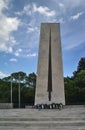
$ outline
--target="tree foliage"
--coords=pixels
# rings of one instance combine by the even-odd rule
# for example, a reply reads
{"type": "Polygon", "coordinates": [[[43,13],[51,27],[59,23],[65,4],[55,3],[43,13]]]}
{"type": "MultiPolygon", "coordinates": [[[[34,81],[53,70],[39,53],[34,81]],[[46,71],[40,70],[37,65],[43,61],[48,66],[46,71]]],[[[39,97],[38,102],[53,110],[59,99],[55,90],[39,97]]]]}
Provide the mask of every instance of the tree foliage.
{"type": "Polygon", "coordinates": [[[19,71],[21,72],[16,72],[11,74],[12,80],[15,80],[16,82],[23,81],[24,82],[25,81],[27,76],[26,77],[26,73],[19,71]]]}
{"type": "Polygon", "coordinates": [[[36,83],[36,74],[34,73],[32,73],[28,75],[27,80],[28,81],[26,81],[29,86],[34,87],[35,87],[36,83]]]}
{"type": "Polygon", "coordinates": [[[65,90],[66,104],[85,104],[85,57],[84,57],[80,59],[78,65],[77,70],[73,72],[73,76],[72,77],[68,77],[64,78],[65,90]]]}
{"type": "Polygon", "coordinates": [[[0,81],[0,102],[1,102],[5,103],[3,102],[10,103],[11,101],[11,82],[12,84],[12,89],[13,99],[14,107],[18,107],[19,97],[19,82],[20,84],[20,92],[21,102],[21,106],[25,106],[26,104],[33,105],[34,103],[35,92],[36,80],[36,74],[34,73],[32,73],[27,76],[26,73],[22,72],[17,72],[13,73],[9,76],[4,78],[1,80],[0,81]],[[25,84],[29,83],[29,84],[28,88],[27,85],[25,84]]]}
{"type": "MultiPolygon", "coordinates": [[[[19,99],[18,95],[19,93],[19,81],[20,83],[21,99],[21,104],[29,104],[33,105],[34,101],[35,94],[36,78],[36,74],[34,73],[32,73],[27,76],[26,73],[22,72],[16,72],[14,73],[13,73],[9,76],[4,78],[1,80],[0,81],[0,102],[10,102],[11,98],[10,100],[11,92],[11,83],[12,81],[13,93],[13,103],[16,104],[18,104],[14,106],[17,106],[18,105],[19,99]]],[[[71,77],[66,77],[64,78],[65,90],[65,94],[66,104],[85,104],[85,58],[81,58],[78,64],[77,71],[75,71],[73,72],[73,76],[71,77]]]]}
{"type": "Polygon", "coordinates": [[[73,76],[75,77],[78,72],[79,74],[79,71],[84,70],[85,70],[85,57],[82,57],[79,61],[78,63],[77,70],[73,72],[73,76]]]}
{"type": "Polygon", "coordinates": [[[81,58],[78,64],[77,71],[79,72],[81,70],[85,70],[85,57],[81,58]]]}

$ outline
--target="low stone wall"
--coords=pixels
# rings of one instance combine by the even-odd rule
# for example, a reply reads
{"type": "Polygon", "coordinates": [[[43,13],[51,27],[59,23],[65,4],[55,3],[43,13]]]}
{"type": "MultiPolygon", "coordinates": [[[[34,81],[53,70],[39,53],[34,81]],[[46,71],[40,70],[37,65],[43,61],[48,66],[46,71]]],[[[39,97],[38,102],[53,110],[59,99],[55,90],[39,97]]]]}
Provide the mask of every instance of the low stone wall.
{"type": "Polygon", "coordinates": [[[35,107],[26,105],[25,108],[30,109],[34,108],[35,107]]]}
{"type": "Polygon", "coordinates": [[[11,103],[0,103],[0,109],[12,109],[13,108],[13,104],[11,103]]]}

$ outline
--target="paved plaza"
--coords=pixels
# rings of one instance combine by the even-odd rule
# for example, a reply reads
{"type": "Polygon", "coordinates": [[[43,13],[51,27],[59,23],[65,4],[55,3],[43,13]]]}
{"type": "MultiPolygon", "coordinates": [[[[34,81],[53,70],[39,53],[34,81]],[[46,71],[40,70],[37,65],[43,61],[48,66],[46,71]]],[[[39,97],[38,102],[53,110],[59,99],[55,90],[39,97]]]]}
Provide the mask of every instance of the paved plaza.
{"type": "Polygon", "coordinates": [[[60,110],[56,109],[52,110],[46,110],[30,109],[0,109],[0,130],[85,130],[85,106],[67,106],[60,110]]]}

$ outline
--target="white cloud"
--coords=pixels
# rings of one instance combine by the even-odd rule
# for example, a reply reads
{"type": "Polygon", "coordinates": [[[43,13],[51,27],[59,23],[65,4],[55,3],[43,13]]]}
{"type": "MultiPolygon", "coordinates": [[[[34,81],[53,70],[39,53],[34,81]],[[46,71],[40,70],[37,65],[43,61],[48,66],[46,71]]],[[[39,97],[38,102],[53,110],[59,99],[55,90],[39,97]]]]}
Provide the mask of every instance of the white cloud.
{"type": "Polygon", "coordinates": [[[35,4],[33,4],[33,11],[36,12],[37,12],[48,17],[52,17],[56,15],[56,12],[53,10],[52,10],[45,6],[39,6],[39,7],[35,4]]]}
{"type": "Polygon", "coordinates": [[[18,17],[13,18],[5,17],[4,20],[7,26],[6,28],[6,25],[4,29],[10,32],[10,31],[14,31],[17,30],[20,22],[17,18],[18,17]]]}
{"type": "Polygon", "coordinates": [[[17,62],[17,59],[16,58],[12,58],[8,61],[15,62],[17,62]]]}
{"type": "Polygon", "coordinates": [[[33,5],[28,5],[24,6],[24,8],[22,12],[20,13],[21,12],[16,12],[16,14],[21,15],[19,14],[24,14],[24,13],[28,15],[33,15],[35,13],[40,13],[40,14],[48,17],[52,17],[56,15],[56,12],[53,10],[52,10],[46,6],[38,6],[34,3],[31,4],[33,5]]]}
{"type": "Polygon", "coordinates": [[[24,27],[24,31],[26,28],[26,33],[29,33],[25,35],[24,36],[21,42],[20,43],[20,47],[23,48],[23,52],[21,53],[20,53],[17,51],[15,51],[15,56],[16,56],[20,57],[18,56],[27,57],[25,56],[30,57],[34,56],[31,53],[29,54],[30,53],[25,50],[28,48],[32,50],[34,48],[38,48],[39,39],[40,25],[43,22],[54,22],[54,19],[56,22],[56,11],[55,13],[54,9],[52,9],[49,7],[45,6],[41,6],[31,2],[29,5],[25,5],[23,9],[20,13],[18,11],[19,16],[21,12],[23,18],[23,16],[27,19],[23,20],[22,21],[22,27],[24,27]],[[25,22],[29,21],[28,22],[28,23],[25,22]]]}
{"type": "Polygon", "coordinates": [[[32,15],[33,11],[32,9],[32,5],[25,5],[22,11],[18,12],[20,11],[14,13],[15,15],[20,16],[24,15],[24,14],[28,15],[32,15]]]}
{"type": "Polygon", "coordinates": [[[20,16],[23,14],[23,11],[19,12],[15,12],[14,14],[20,16]]]}
{"type": "MultiPolygon", "coordinates": [[[[21,57],[25,58],[29,57],[28,58],[32,57],[36,57],[37,55],[37,53],[36,52],[32,53],[31,51],[33,50],[30,50],[33,48],[27,46],[26,48],[22,50],[20,47],[18,50],[17,49],[14,55],[17,57],[21,57]],[[31,48],[31,49],[29,49],[27,48],[31,48]]],[[[29,46],[30,46],[30,45],[29,44],[29,46]]]]}
{"type": "Polygon", "coordinates": [[[7,52],[12,53],[13,51],[12,47],[8,47],[7,50],[7,52]]]}
{"type": "MultiPolygon", "coordinates": [[[[77,7],[83,5],[85,5],[85,1],[83,0],[62,0],[64,1],[60,0],[61,1],[60,4],[61,2],[60,6],[64,6],[62,5],[66,6],[64,7],[68,9],[77,7]]],[[[58,2],[56,0],[54,1],[58,2]]]]}
{"type": "MultiPolygon", "coordinates": [[[[79,46],[81,45],[81,47],[83,43],[84,45],[85,40],[85,36],[83,32],[81,36],[80,34],[76,32],[77,33],[75,33],[72,35],[68,35],[68,37],[66,37],[64,46],[63,46],[65,50],[69,50],[79,46]]],[[[77,29],[77,31],[78,31],[78,30],[77,29]]]]}
{"type": "Polygon", "coordinates": [[[26,55],[28,56],[26,57],[36,57],[37,55],[37,53],[31,53],[26,55]]]}
{"type": "Polygon", "coordinates": [[[2,72],[0,72],[0,78],[3,78],[8,76],[8,75],[2,72]]]}
{"type": "Polygon", "coordinates": [[[8,53],[12,53],[13,51],[12,47],[6,45],[6,43],[1,43],[0,47],[0,51],[4,51],[8,53]]]}
{"type": "Polygon", "coordinates": [[[69,50],[79,46],[80,45],[85,41],[82,40],[78,42],[76,43],[78,44],[73,43],[75,44],[71,43],[67,44],[69,45],[66,45],[64,49],[67,50],[69,50]]]}
{"type": "Polygon", "coordinates": [[[60,1],[57,0],[51,0],[52,3],[54,1],[54,4],[56,4],[56,8],[53,8],[56,10],[57,14],[57,16],[63,16],[63,18],[69,15],[70,14],[72,14],[77,8],[77,10],[84,9],[85,11],[85,0],[58,0],[60,1]]]}
{"type": "Polygon", "coordinates": [[[83,12],[81,12],[77,13],[77,14],[70,17],[71,20],[75,20],[79,19],[80,16],[83,15],[83,12]]]}
{"type": "Polygon", "coordinates": [[[28,33],[34,32],[38,30],[38,27],[28,27],[27,32],[28,33]]]}
{"type": "Polygon", "coordinates": [[[19,52],[15,52],[15,56],[19,56],[19,52]]]}
{"type": "Polygon", "coordinates": [[[19,47],[18,52],[22,52],[22,49],[20,48],[19,47]]]}
{"type": "Polygon", "coordinates": [[[63,3],[59,3],[59,5],[61,8],[65,6],[64,5],[63,3]]]}
{"type": "Polygon", "coordinates": [[[17,56],[18,57],[23,50],[20,48],[17,50],[16,49],[15,56],[17,56]]]}
{"type": "Polygon", "coordinates": [[[28,5],[24,6],[23,14],[24,13],[25,13],[29,15],[31,15],[33,11],[31,5],[28,5]]]}
{"type": "Polygon", "coordinates": [[[61,18],[57,21],[60,23],[65,23],[64,19],[62,18],[61,18]]]}
{"type": "Polygon", "coordinates": [[[20,20],[16,17],[8,17],[3,13],[3,9],[8,8],[8,2],[7,4],[5,0],[0,0],[0,51],[2,51],[9,52],[9,53],[13,51],[13,47],[16,43],[16,41],[14,37],[12,36],[12,32],[14,31],[18,31],[17,30],[20,24],[20,20]]]}
{"type": "Polygon", "coordinates": [[[16,41],[14,37],[12,36],[9,37],[9,38],[12,44],[15,45],[16,43],[16,41]]]}
{"type": "Polygon", "coordinates": [[[8,6],[6,5],[8,5],[7,1],[1,0],[0,1],[0,13],[3,9],[4,8],[8,8],[8,6]]]}

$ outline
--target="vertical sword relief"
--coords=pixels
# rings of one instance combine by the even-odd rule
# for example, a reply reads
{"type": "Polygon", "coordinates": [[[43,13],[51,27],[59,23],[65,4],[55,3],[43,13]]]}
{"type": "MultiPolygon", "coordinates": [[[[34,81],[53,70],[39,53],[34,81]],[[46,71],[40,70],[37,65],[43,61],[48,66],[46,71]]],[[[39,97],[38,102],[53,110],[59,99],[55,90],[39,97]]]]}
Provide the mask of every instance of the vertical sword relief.
{"type": "Polygon", "coordinates": [[[48,97],[49,101],[51,101],[51,97],[52,87],[52,70],[51,57],[51,29],[50,27],[49,38],[49,50],[48,63],[48,90],[47,88],[48,93],[48,97]]]}

